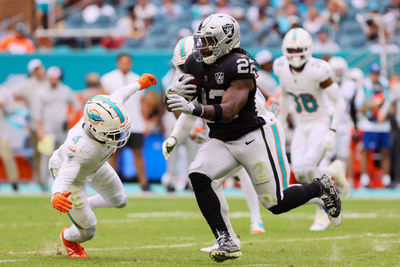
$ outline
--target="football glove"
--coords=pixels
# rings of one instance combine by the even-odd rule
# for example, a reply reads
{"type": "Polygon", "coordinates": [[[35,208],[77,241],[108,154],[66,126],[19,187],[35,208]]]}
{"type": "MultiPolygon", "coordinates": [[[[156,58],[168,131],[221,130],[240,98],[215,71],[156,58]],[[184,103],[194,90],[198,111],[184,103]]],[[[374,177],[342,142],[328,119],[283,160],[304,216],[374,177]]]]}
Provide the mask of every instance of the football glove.
{"type": "Polygon", "coordinates": [[[335,136],[336,135],[335,131],[331,130],[329,130],[329,131],[325,136],[323,140],[323,142],[322,147],[324,151],[329,151],[333,149],[334,148],[335,136]]]}
{"type": "Polygon", "coordinates": [[[68,198],[68,196],[72,193],[71,192],[67,192],[63,193],[55,193],[51,200],[52,202],[53,208],[54,208],[64,213],[69,211],[72,207],[72,203],[68,198]]]}
{"type": "Polygon", "coordinates": [[[182,112],[186,114],[192,115],[195,108],[194,104],[190,102],[189,102],[183,97],[179,95],[175,94],[170,94],[172,95],[168,95],[167,104],[168,105],[168,109],[172,111],[173,112],[182,112]]]}
{"type": "Polygon", "coordinates": [[[195,78],[190,76],[189,76],[182,80],[181,80],[184,76],[184,74],[181,74],[178,78],[173,81],[171,86],[167,91],[167,95],[176,94],[185,98],[186,99],[192,99],[193,97],[196,93],[197,92],[196,85],[191,84],[187,84],[195,78]]]}
{"type": "Polygon", "coordinates": [[[145,73],[143,74],[142,74],[138,81],[137,81],[140,86],[140,90],[145,89],[153,85],[157,85],[157,81],[154,75],[145,73]]]}
{"type": "Polygon", "coordinates": [[[162,151],[165,159],[168,160],[170,155],[170,154],[176,145],[177,143],[177,139],[175,137],[171,136],[170,136],[165,140],[164,141],[162,145],[162,151]]]}

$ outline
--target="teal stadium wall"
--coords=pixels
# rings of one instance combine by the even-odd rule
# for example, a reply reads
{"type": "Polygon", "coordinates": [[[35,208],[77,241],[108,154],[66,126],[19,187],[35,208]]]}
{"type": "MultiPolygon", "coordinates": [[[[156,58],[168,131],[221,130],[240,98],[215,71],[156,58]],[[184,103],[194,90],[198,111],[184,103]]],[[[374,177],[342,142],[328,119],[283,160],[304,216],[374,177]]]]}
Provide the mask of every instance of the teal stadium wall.
{"type": "MultiPolygon", "coordinates": [[[[49,53],[41,53],[26,55],[20,55],[0,54],[0,83],[3,83],[9,74],[27,74],[27,63],[33,58],[37,58],[41,59],[46,68],[53,65],[59,66],[63,71],[64,74],[63,81],[74,90],[82,90],[85,86],[84,78],[87,73],[95,71],[101,74],[101,75],[116,68],[116,56],[123,52],[131,54],[134,60],[134,64],[133,71],[139,74],[146,72],[154,74],[157,78],[159,82],[156,88],[161,91],[161,79],[169,71],[172,54],[172,50],[145,50],[123,51],[105,51],[101,50],[75,51],[61,51],[49,53]]],[[[150,180],[158,182],[165,171],[166,164],[161,151],[161,145],[163,140],[163,136],[159,134],[154,134],[146,138],[144,151],[147,165],[147,174],[150,180]]],[[[368,61],[363,70],[365,74],[368,70],[368,66],[374,62],[379,62],[379,55],[370,53],[365,51],[344,51],[336,55],[342,56],[349,60],[349,65],[354,66],[367,60],[368,61]]],[[[121,159],[119,172],[128,179],[136,175],[130,151],[124,150],[123,155],[121,159]]],[[[281,50],[271,51],[275,57],[281,56],[281,50]]],[[[250,53],[254,56],[258,50],[251,50],[250,53]]],[[[395,71],[399,72],[399,63],[395,71]]],[[[394,57],[398,58],[399,54],[394,57]]],[[[322,55],[315,55],[319,57],[322,55]]]]}
{"type": "MultiPolygon", "coordinates": [[[[48,53],[41,53],[26,55],[20,55],[0,54],[0,83],[4,82],[8,75],[18,73],[27,74],[27,63],[33,58],[37,58],[41,59],[46,67],[53,65],[61,67],[64,73],[64,82],[74,90],[80,90],[85,87],[84,78],[86,73],[94,71],[103,74],[116,68],[115,63],[116,56],[123,51],[114,52],[115,51],[67,51],[48,53]]],[[[172,55],[172,50],[144,50],[124,51],[132,55],[134,59],[134,64],[133,71],[139,74],[146,72],[154,74],[160,82],[157,88],[161,89],[160,83],[162,78],[167,72],[170,67],[170,62],[172,55]]],[[[365,51],[343,51],[337,55],[347,57],[351,56],[352,60],[348,65],[353,66],[372,54],[365,51]]],[[[281,50],[272,51],[275,57],[281,56],[281,50]]],[[[379,55],[375,54],[373,58],[373,62],[379,62],[379,55]]],[[[258,50],[250,50],[251,54],[254,55],[258,50]]],[[[368,69],[367,66],[364,69],[365,73],[368,69]]]]}

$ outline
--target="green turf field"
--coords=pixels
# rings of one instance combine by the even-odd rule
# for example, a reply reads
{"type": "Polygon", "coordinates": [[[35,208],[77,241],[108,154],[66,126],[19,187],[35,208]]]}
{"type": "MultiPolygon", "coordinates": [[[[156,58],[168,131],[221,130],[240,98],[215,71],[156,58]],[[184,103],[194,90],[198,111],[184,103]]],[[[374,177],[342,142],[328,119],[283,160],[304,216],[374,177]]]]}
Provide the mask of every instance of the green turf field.
{"type": "MultiPolygon", "coordinates": [[[[58,236],[62,228],[71,224],[66,215],[61,215],[51,207],[49,198],[41,197],[0,197],[0,266],[121,266],[202,266],[219,265],[210,260],[207,253],[199,252],[199,248],[211,245],[213,237],[199,211],[194,198],[130,198],[128,206],[123,209],[107,209],[97,210],[98,225],[96,236],[84,244],[89,259],[68,259],[58,236]]],[[[299,208],[285,215],[275,216],[266,211],[262,213],[267,232],[260,235],[250,235],[248,212],[244,199],[232,198],[229,201],[234,229],[241,235],[243,255],[239,260],[221,263],[226,266],[400,266],[400,200],[344,200],[344,220],[339,228],[330,227],[326,232],[310,232],[307,228],[311,225],[315,208],[310,205],[299,208]]]]}

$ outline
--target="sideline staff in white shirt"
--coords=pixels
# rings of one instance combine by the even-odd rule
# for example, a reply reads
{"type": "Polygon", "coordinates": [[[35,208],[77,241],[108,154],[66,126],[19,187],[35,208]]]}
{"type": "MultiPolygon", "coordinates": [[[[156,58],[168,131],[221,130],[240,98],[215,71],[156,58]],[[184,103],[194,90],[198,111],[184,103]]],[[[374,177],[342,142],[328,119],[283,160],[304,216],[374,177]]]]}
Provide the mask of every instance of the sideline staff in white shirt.
{"type": "MultiPolygon", "coordinates": [[[[145,169],[145,162],[143,154],[144,134],[145,124],[141,109],[141,99],[144,94],[141,90],[131,97],[124,105],[124,107],[131,119],[131,134],[126,146],[132,149],[135,161],[135,167],[137,171],[137,176],[140,184],[143,191],[150,191],[145,169]]],[[[125,53],[118,55],[116,65],[117,63],[117,69],[107,73],[102,76],[100,81],[105,93],[111,94],[122,86],[134,83],[139,77],[136,73],[132,72],[133,62],[131,55],[125,53]]],[[[118,151],[110,160],[110,163],[115,170],[116,168],[118,156],[118,151]]]]}

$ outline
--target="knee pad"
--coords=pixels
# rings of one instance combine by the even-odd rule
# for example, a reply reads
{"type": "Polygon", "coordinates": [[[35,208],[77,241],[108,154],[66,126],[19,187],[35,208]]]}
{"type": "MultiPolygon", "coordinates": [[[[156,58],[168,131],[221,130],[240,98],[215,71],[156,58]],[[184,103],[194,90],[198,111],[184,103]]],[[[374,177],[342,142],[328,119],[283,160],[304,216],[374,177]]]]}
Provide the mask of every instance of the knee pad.
{"type": "Polygon", "coordinates": [[[190,179],[194,190],[197,191],[201,191],[205,189],[210,187],[211,185],[212,180],[207,176],[204,174],[194,172],[189,174],[189,179],[190,179]]]}
{"type": "Polygon", "coordinates": [[[110,199],[109,201],[112,205],[113,207],[118,208],[122,208],[126,206],[128,202],[126,195],[127,194],[123,194],[116,196],[110,199]]]}

